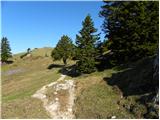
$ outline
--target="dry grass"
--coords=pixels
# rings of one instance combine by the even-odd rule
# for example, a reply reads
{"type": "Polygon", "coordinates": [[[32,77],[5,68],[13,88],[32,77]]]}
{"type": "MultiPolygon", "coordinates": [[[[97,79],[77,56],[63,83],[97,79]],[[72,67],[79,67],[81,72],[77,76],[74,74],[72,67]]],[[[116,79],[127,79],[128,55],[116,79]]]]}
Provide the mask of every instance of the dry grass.
{"type": "Polygon", "coordinates": [[[7,103],[3,102],[2,107],[2,118],[8,119],[10,118],[14,119],[13,118],[19,119],[28,118],[32,119],[30,118],[42,118],[40,119],[44,118],[42,119],[50,118],[48,114],[44,109],[41,101],[33,98],[26,98],[24,99],[16,99],[12,101],[8,102],[7,103]]]}
{"type": "Polygon", "coordinates": [[[77,79],[77,86],[76,90],[77,90],[76,96],[77,98],[75,102],[75,112],[76,118],[83,119],[93,119],[102,118],[104,119],[113,117],[111,116],[116,116],[116,118],[134,118],[134,116],[126,110],[126,109],[116,103],[122,98],[120,98],[120,94],[117,94],[116,91],[113,90],[111,86],[107,85],[103,78],[106,74],[110,77],[112,73],[117,72],[113,70],[108,70],[110,71],[107,71],[99,73],[94,73],[89,76],[78,78],[77,79]]]}
{"type": "MultiPolygon", "coordinates": [[[[58,68],[54,68],[50,70],[47,69],[48,66],[53,63],[52,59],[49,57],[43,57],[39,59],[33,59],[32,57],[29,59],[23,60],[25,59],[21,59],[16,56],[17,57],[17,61],[16,62],[15,60],[13,64],[3,65],[2,68],[2,118],[49,118],[48,114],[45,111],[40,100],[31,98],[31,94],[32,95],[39,89],[43,86],[52,82],[56,80],[60,77],[60,73],[58,73],[58,68]],[[9,75],[3,74],[9,71],[15,70],[17,69],[23,69],[23,71],[19,72],[9,75]]],[[[35,57],[37,56],[32,56],[35,57]]]]}
{"type": "MultiPolygon", "coordinates": [[[[128,119],[133,118],[140,119],[144,118],[146,113],[147,113],[147,107],[144,102],[148,100],[147,94],[151,94],[145,89],[144,90],[142,88],[137,86],[145,83],[146,85],[145,88],[147,88],[148,87],[146,83],[147,83],[151,80],[152,80],[152,68],[152,58],[146,58],[136,63],[130,64],[129,63],[129,67],[123,67],[125,68],[118,67],[100,72],[96,72],[88,75],[84,75],[76,78],[76,96],[77,98],[75,102],[75,114],[76,118],[85,119],[89,119],[93,118],[94,119],[101,118],[105,119],[108,118],[112,118],[112,116],[116,116],[117,119],[128,119]],[[137,89],[133,89],[135,86],[137,89]],[[125,94],[123,93],[127,93],[127,95],[125,94]]],[[[155,119],[156,115],[154,114],[155,119]]]]}
{"type": "MultiPolygon", "coordinates": [[[[36,49],[34,54],[30,58],[24,59],[20,59],[18,55],[12,59],[17,60],[12,64],[2,66],[2,118],[49,118],[48,114],[44,109],[41,101],[37,99],[31,98],[31,94],[32,95],[43,86],[52,82],[56,80],[60,77],[60,73],[58,71],[60,68],[47,69],[50,64],[56,64],[63,65],[63,61],[54,61],[49,57],[44,57],[45,53],[45,49],[38,53],[38,49],[36,49]],[[20,72],[10,75],[6,75],[3,73],[17,69],[24,69],[24,71],[20,72]],[[42,57],[36,57],[40,55],[42,57]]],[[[74,111],[76,118],[83,118],[87,119],[94,118],[94,119],[99,118],[111,118],[112,116],[116,116],[116,118],[143,118],[143,113],[147,112],[143,105],[136,104],[136,100],[140,97],[134,96],[130,96],[127,98],[121,98],[121,90],[115,86],[110,86],[104,81],[104,77],[111,78],[113,74],[123,70],[110,69],[102,72],[96,72],[88,75],[84,75],[74,78],[76,82],[76,98],[75,102],[74,111]],[[126,109],[134,105],[135,110],[134,108],[132,112],[126,109]]],[[[64,106],[67,104],[68,96],[69,92],[64,90],[58,91],[58,95],[54,95],[54,88],[50,87],[47,92],[47,96],[51,102],[57,96],[62,104],[60,109],[63,111],[66,107],[64,106]]],[[[74,61],[69,61],[69,66],[75,63],[74,61]]],[[[129,73],[125,75],[132,77],[133,75],[129,73]]],[[[72,79],[72,77],[67,76],[66,79],[72,79]]],[[[121,77],[118,79],[126,79],[126,77],[121,77]]]]}
{"type": "MultiPolygon", "coordinates": [[[[37,48],[39,49],[35,49],[31,52],[32,56],[24,59],[19,58],[23,53],[18,54],[14,55],[14,56],[11,60],[15,61],[11,64],[2,65],[2,114],[2,118],[49,118],[49,117],[42,105],[41,101],[37,99],[31,98],[32,95],[43,86],[52,82],[56,80],[60,77],[60,73],[57,71],[62,68],[56,68],[48,69],[48,66],[54,63],[54,64],[58,64],[63,65],[62,61],[53,61],[51,57],[48,57],[45,56],[47,52],[47,55],[49,56],[52,49],[53,48],[37,48]],[[12,74],[8,75],[5,73],[7,73],[18,69],[23,70],[12,74]]],[[[73,64],[74,62],[73,61],[69,61],[69,65],[73,64]]],[[[54,91],[50,92],[53,93],[54,91]]]]}
{"type": "Polygon", "coordinates": [[[54,49],[50,47],[43,47],[45,48],[41,48],[33,49],[32,51],[32,55],[37,56],[48,57],[46,56],[50,57],[51,55],[51,51],[54,49]]]}

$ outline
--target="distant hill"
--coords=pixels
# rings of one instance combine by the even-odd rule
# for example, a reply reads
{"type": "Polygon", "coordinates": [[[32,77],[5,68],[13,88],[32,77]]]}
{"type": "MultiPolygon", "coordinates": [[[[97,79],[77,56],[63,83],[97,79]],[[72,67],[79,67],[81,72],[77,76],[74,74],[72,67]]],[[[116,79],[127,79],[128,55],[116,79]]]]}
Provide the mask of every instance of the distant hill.
{"type": "Polygon", "coordinates": [[[51,51],[54,49],[50,47],[45,47],[43,48],[36,48],[31,51],[31,54],[34,56],[40,56],[44,57],[45,55],[50,56],[51,55],[51,51]]]}
{"type": "MultiPolygon", "coordinates": [[[[34,56],[42,56],[40,57],[50,56],[51,55],[51,51],[54,49],[51,47],[45,47],[41,48],[37,48],[31,49],[31,55],[34,56]]],[[[16,54],[13,55],[13,58],[20,58],[20,56],[26,53],[26,52],[27,51],[16,54]]]]}

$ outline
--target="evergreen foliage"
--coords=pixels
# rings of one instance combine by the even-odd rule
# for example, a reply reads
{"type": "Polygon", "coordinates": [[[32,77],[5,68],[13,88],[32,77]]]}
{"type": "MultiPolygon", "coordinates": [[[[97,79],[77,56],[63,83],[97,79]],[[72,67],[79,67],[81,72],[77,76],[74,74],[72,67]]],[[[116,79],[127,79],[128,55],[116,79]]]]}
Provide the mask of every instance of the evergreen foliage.
{"type": "Polygon", "coordinates": [[[7,62],[8,58],[12,57],[11,49],[9,43],[8,39],[5,37],[3,37],[1,41],[1,61],[3,62],[7,62]]]}
{"type": "Polygon", "coordinates": [[[95,34],[97,35],[93,34],[98,31],[96,30],[98,29],[94,28],[94,24],[90,16],[91,15],[87,15],[85,19],[82,23],[82,27],[83,26],[79,33],[79,35],[76,35],[76,46],[77,44],[76,52],[76,56],[78,60],[77,65],[77,70],[82,73],[90,73],[95,71],[95,58],[97,54],[96,45],[99,39],[99,34],[95,34]]]}
{"type": "Polygon", "coordinates": [[[101,16],[104,17],[103,30],[107,36],[104,37],[108,38],[109,44],[108,43],[108,48],[112,50],[113,53],[114,51],[114,56],[118,63],[123,63],[127,61],[134,61],[139,59],[143,57],[153,55],[155,51],[158,46],[158,42],[159,26],[158,28],[159,20],[159,16],[158,1],[120,1],[114,1],[110,2],[105,2],[105,6],[102,6],[102,10],[100,13],[101,16]]]}
{"type": "Polygon", "coordinates": [[[55,49],[54,48],[51,54],[51,56],[52,56],[54,60],[58,60],[62,59],[65,65],[66,63],[67,65],[67,59],[72,57],[73,55],[73,45],[71,40],[67,35],[63,35],[56,46],[55,49]]]}

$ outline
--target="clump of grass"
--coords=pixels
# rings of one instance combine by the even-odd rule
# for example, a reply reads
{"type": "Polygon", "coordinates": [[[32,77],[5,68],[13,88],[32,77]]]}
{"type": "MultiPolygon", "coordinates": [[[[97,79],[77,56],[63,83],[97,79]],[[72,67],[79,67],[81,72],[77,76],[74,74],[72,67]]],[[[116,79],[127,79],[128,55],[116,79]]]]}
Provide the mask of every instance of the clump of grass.
{"type": "Polygon", "coordinates": [[[21,99],[15,100],[11,102],[5,103],[2,104],[2,118],[5,119],[3,118],[7,119],[12,118],[13,120],[13,118],[17,119],[36,118],[36,119],[38,118],[43,119],[41,118],[45,119],[50,118],[48,113],[47,113],[43,107],[43,105],[41,101],[37,99],[31,98],[24,98],[26,99],[21,99]]]}

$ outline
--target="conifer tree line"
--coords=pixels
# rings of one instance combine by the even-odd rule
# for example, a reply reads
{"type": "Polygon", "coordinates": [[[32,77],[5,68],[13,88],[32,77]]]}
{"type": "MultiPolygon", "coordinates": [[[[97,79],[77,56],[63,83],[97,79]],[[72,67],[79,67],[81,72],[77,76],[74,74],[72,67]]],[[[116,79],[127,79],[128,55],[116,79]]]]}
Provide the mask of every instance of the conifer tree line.
{"type": "Polygon", "coordinates": [[[59,41],[55,49],[53,50],[52,55],[55,59],[59,59],[63,58],[64,63],[66,64],[64,58],[71,58],[75,57],[77,61],[76,64],[78,71],[82,73],[90,73],[95,71],[97,62],[96,61],[97,56],[104,56],[104,53],[110,53],[106,51],[111,51],[112,55],[107,59],[110,59],[106,61],[112,61],[112,65],[124,64],[127,62],[131,62],[136,61],[144,57],[155,55],[154,54],[157,48],[158,50],[159,34],[159,1],[119,1],[105,2],[104,0],[104,4],[105,5],[101,6],[100,17],[104,18],[103,27],[102,31],[105,33],[105,40],[102,42],[99,41],[100,38],[96,28],[94,26],[94,22],[88,14],[82,23],[82,28],[76,36],[76,41],[75,46],[70,40],[68,36],[69,41],[67,43],[72,48],[68,47],[67,51],[63,49],[63,41],[59,41]],[[57,49],[62,49],[62,51],[57,49]],[[70,49],[70,54],[68,55],[70,49]]]}
{"type": "Polygon", "coordinates": [[[116,63],[123,63],[129,61],[135,61],[143,57],[153,55],[155,51],[158,47],[159,35],[159,2],[157,1],[127,1],[123,2],[118,1],[114,2],[105,2],[105,6],[102,6],[102,11],[100,11],[100,15],[104,18],[103,29],[104,32],[106,36],[104,36],[108,39],[107,44],[108,49],[112,50],[114,57],[116,63]]]}
{"type": "Polygon", "coordinates": [[[87,15],[85,19],[82,23],[82,28],[79,33],[79,34],[76,35],[76,45],[74,45],[71,41],[71,40],[67,35],[63,35],[59,41],[55,48],[52,52],[51,56],[52,56],[54,60],[58,60],[62,59],[65,65],[67,64],[66,60],[69,58],[75,57],[75,58],[77,61],[76,65],[77,67],[77,71],[78,71],[82,73],[90,73],[95,71],[96,70],[95,65],[96,67],[96,63],[95,59],[97,54],[97,51],[96,46],[99,40],[100,39],[99,34],[96,34],[97,30],[94,26],[94,24],[92,20],[90,15],[87,15]]]}

